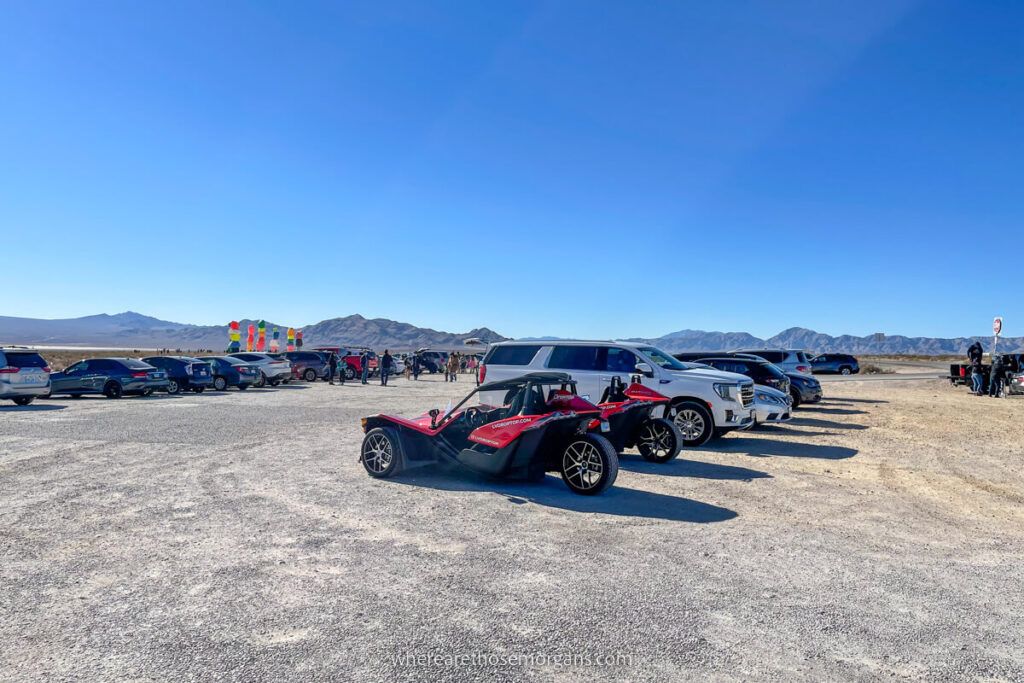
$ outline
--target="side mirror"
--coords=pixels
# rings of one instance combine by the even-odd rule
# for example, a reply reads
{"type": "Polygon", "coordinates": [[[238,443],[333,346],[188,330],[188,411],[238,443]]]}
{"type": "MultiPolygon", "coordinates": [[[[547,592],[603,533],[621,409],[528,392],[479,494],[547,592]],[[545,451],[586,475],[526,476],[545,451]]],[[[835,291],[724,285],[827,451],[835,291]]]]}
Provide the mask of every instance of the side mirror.
{"type": "Polygon", "coordinates": [[[635,368],[635,372],[643,375],[646,377],[651,378],[654,376],[654,372],[652,366],[645,362],[641,362],[636,364],[635,368]]]}
{"type": "Polygon", "coordinates": [[[440,414],[440,410],[436,409],[431,409],[428,413],[431,419],[431,428],[435,428],[438,415],[440,414]]]}

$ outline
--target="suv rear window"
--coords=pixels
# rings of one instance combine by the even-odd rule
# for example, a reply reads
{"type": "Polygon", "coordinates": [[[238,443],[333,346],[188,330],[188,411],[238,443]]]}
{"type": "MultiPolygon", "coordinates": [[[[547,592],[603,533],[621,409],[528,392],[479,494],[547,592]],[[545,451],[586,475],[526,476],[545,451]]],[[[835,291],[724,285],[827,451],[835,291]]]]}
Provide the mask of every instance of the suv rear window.
{"type": "Polygon", "coordinates": [[[541,346],[537,345],[509,345],[493,347],[484,362],[488,364],[501,365],[517,365],[521,366],[529,364],[540,350],[541,346]]]}
{"type": "Polygon", "coordinates": [[[603,364],[599,365],[599,358],[601,347],[591,346],[555,346],[548,362],[548,368],[558,369],[592,371],[603,370],[603,364]]]}
{"type": "Polygon", "coordinates": [[[787,354],[777,351],[755,351],[757,350],[748,352],[752,355],[755,355],[768,361],[774,363],[784,362],[787,354]]]}
{"type": "Polygon", "coordinates": [[[46,362],[38,353],[30,353],[14,352],[8,351],[0,355],[0,357],[5,356],[6,360],[5,362],[7,366],[22,368],[42,368],[47,366],[46,362]]]}

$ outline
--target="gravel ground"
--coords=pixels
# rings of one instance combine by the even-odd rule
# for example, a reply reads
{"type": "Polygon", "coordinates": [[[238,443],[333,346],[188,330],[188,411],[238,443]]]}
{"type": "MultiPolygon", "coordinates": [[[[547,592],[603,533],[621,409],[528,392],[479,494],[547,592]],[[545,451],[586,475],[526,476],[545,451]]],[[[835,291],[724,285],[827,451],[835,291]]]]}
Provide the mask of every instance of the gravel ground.
{"type": "Polygon", "coordinates": [[[1024,401],[976,398],[939,381],[849,382],[825,387],[831,396],[784,427],[731,437],[660,467],[626,455],[616,487],[601,498],[575,497],[553,474],[541,485],[489,481],[460,472],[426,469],[385,482],[368,478],[357,461],[360,416],[381,411],[411,414],[446,403],[471,387],[430,378],[389,387],[304,385],[196,396],[45,401],[27,409],[0,408],[0,677],[10,680],[122,679],[181,680],[667,680],[695,677],[719,679],[1024,679],[1024,494],[1024,401]]]}

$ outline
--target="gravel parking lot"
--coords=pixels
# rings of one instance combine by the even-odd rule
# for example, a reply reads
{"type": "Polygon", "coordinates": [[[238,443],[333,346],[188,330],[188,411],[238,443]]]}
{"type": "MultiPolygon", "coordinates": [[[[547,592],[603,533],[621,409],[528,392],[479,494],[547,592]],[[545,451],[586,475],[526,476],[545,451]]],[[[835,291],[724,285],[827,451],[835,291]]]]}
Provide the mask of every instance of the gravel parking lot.
{"type": "Polygon", "coordinates": [[[431,377],[415,382],[397,378],[391,387],[302,385],[220,394],[42,401],[27,409],[0,408],[0,669],[7,680],[79,679],[226,680],[665,680],[695,677],[722,679],[1023,679],[1024,675],[1024,494],[1024,401],[976,398],[936,380],[826,384],[827,401],[801,410],[790,426],[733,436],[663,466],[624,456],[616,488],[595,499],[572,495],[554,474],[542,485],[491,481],[456,471],[420,470],[392,480],[371,480],[357,461],[360,416],[383,411],[414,415],[466,393],[473,384],[431,377]]]}

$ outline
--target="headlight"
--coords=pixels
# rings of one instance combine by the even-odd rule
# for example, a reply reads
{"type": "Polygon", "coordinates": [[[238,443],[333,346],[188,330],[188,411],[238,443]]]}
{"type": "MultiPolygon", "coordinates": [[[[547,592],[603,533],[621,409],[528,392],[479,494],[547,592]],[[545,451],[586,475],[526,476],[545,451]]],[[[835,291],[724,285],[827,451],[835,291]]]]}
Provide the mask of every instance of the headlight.
{"type": "Polygon", "coordinates": [[[758,392],[756,396],[758,400],[763,402],[767,402],[780,405],[785,405],[784,401],[780,398],[776,396],[758,392]]]}
{"type": "Polygon", "coordinates": [[[722,399],[737,402],[739,401],[739,384],[722,384],[716,383],[714,386],[715,391],[722,399]]]}

